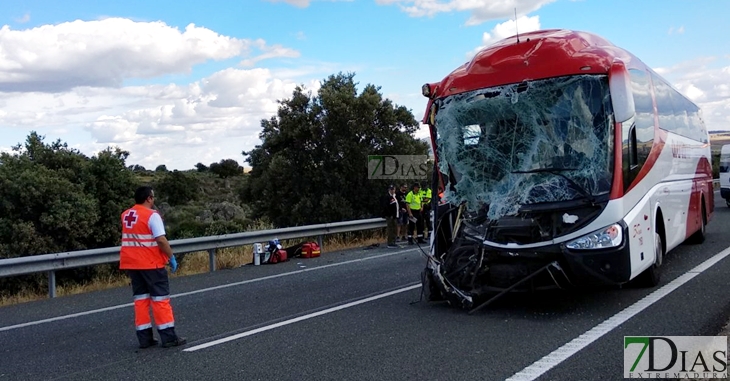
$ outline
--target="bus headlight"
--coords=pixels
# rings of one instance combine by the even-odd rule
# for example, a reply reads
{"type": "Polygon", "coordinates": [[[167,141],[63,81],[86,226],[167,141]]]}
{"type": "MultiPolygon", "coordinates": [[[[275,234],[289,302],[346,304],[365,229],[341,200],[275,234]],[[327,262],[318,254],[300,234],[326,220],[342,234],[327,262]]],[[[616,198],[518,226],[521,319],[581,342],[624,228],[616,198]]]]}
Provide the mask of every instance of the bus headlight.
{"type": "Polygon", "coordinates": [[[623,229],[621,225],[618,224],[614,224],[607,227],[569,242],[566,246],[570,249],[584,250],[609,248],[621,245],[623,237],[622,235],[623,229]]]}

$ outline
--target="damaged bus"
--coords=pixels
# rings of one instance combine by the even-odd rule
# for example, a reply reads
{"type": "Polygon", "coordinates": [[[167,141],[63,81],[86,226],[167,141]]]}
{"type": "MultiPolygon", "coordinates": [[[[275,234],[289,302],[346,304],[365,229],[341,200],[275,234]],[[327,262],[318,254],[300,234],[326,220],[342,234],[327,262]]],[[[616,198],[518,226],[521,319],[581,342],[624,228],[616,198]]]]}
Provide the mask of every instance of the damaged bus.
{"type": "Polygon", "coordinates": [[[429,126],[436,164],[432,188],[441,190],[432,203],[432,231],[428,263],[423,275],[423,285],[430,301],[446,300],[451,304],[475,311],[506,292],[562,288],[593,284],[621,285],[630,281],[650,287],[657,285],[664,255],[685,241],[703,243],[706,225],[712,216],[714,205],[709,137],[699,108],[638,58],[595,34],[566,30],[544,30],[507,38],[484,49],[439,82],[425,84],[421,91],[429,99],[423,122],[429,126]]]}

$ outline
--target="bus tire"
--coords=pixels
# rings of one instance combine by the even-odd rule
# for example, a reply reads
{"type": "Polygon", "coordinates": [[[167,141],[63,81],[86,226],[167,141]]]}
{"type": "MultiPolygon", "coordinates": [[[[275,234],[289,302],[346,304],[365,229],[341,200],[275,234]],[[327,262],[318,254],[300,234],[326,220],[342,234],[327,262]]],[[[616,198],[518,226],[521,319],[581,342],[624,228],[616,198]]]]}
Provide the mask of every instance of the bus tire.
{"type": "Polygon", "coordinates": [[[707,220],[706,211],[704,203],[704,198],[702,199],[701,214],[701,225],[700,229],[688,238],[687,242],[691,244],[700,244],[704,242],[706,238],[706,228],[707,220]]]}
{"type": "Polygon", "coordinates": [[[655,262],[648,268],[641,273],[637,278],[637,285],[641,287],[646,287],[648,288],[657,286],[660,281],[660,268],[662,264],[664,255],[664,246],[662,240],[662,236],[658,230],[655,234],[655,262]]]}

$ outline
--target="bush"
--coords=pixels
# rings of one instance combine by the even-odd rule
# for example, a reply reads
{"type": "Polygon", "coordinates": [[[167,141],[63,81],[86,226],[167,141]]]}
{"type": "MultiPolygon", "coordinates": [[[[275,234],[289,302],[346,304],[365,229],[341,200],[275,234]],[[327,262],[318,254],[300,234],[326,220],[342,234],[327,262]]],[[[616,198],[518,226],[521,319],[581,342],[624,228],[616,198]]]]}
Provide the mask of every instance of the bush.
{"type": "Polygon", "coordinates": [[[155,186],[156,190],[156,195],[159,195],[160,199],[165,201],[173,206],[185,204],[198,198],[200,184],[197,178],[180,171],[176,170],[172,172],[167,172],[155,186]]]}
{"type": "MultiPolygon", "coordinates": [[[[136,182],[131,171],[125,164],[128,153],[118,149],[107,149],[90,158],[59,141],[49,144],[44,143],[45,138],[32,131],[24,144],[13,147],[13,153],[0,153],[0,249],[0,257],[17,257],[114,246],[119,245],[121,233],[119,219],[122,211],[131,205],[136,182]]],[[[68,281],[84,282],[105,269],[99,266],[91,268],[59,272],[59,286],[68,281]]],[[[33,288],[38,286],[27,282],[36,281],[39,277],[0,278],[0,292],[11,293],[24,288],[33,288]]]]}

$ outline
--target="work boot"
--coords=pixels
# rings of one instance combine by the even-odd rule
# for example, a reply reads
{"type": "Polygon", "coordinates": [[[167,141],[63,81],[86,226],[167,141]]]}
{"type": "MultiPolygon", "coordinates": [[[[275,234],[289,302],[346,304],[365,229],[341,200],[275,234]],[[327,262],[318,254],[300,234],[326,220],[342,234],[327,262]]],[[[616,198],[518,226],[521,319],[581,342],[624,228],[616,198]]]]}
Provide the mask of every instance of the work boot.
{"type": "Polygon", "coordinates": [[[185,338],[178,337],[175,332],[174,327],[158,330],[162,343],[161,346],[164,348],[168,348],[183,345],[187,342],[185,338]]]}
{"type": "Polygon", "coordinates": [[[164,348],[168,348],[183,345],[187,343],[186,339],[181,337],[177,337],[175,340],[163,343],[162,346],[164,348]]]}
{"type": "Polygon", "coordinates": [[[136,333],[139,343],[139,348],[144,349],[158,344],[158,341],[154,339],[153,332],[152,328],[142,330],[138,330],[136,333]]]}

